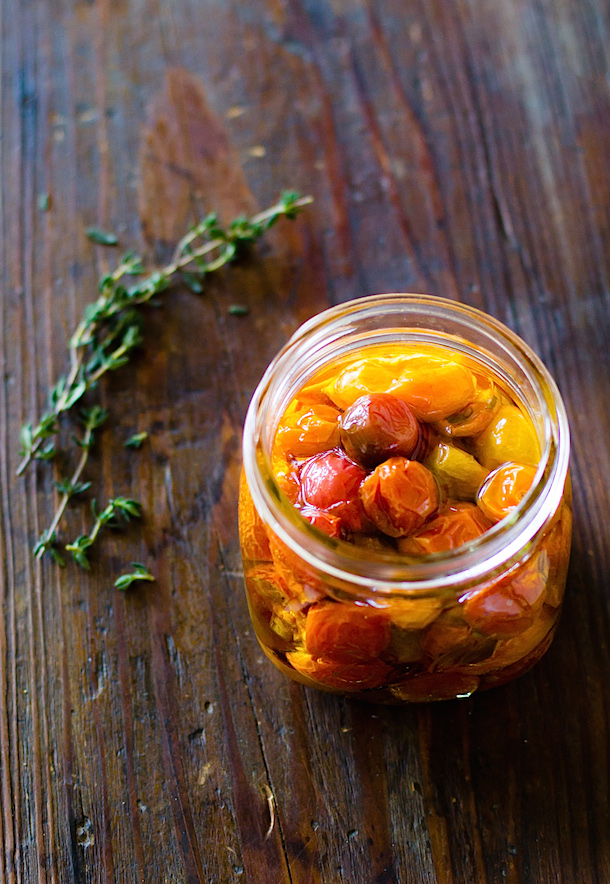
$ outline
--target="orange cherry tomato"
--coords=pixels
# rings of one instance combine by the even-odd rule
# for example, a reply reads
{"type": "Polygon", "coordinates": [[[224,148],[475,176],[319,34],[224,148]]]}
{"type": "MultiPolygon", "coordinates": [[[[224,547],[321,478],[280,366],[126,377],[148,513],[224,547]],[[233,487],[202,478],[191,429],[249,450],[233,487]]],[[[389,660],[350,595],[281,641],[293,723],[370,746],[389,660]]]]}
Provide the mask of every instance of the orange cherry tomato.
{"type": "Polygon", "coordinates": [[[284,414],[276,431],[275,444],[276,449],[296,458],[310,457],[334,447],[339,443],[339,420],[341,412],[330,404],[293,402],[289,406],[284,414]]]}
{"type": "Polygon", "coordinates": [[[394,457],[379,465],[360,485],[360,495],[366,514],[380,531],[392,537],[406,536],[420,527],[437,510],[439,503],[438,489],[434,477],[428,469],[418,462],[399,457],[394,457]]]}
{"type": "Polygon", "coordinates": [[[271,468],[275,479],[280,489],[286,496],[291,503],[295,504],[298,498],[299,490],[299,477],[298,470],[293,462],[290,460],[280,451],[274,450],[271,457],[271,468]]]}
{"type": "Polygon", "coordinates": [[[543,603],[549,572],[549,560],[545,550],[541,550],[533,559],[497,582],[468,594],[463,602],[463,616],[465,621],[476,630],[484,634],[505,638],[521,633],[532,626],[543,603]]]}
{"type": "Polygon", "coordinates": [[[365,528],[367,520],[358,494],[359,488],[366,475],[366,471],[350,459],[340,450],[331,450],[315,456],[306,462],[300,472],[300,494],[303,504],[328,512],[340,518],[347,530],[359,532],[365,528]]]}
{"type": "Polygon", "coordinates": [[[342,663],[335,660],[315,657],[305,651],[297,650],[286,653],[286,659],[300,676],[310,679],[314,682],[316,687],[329,691],[356,692],[363,690],[369,690],[380,687],[386,683],[392,671],[390,666],[379,659],[363,662],[351,661],[342,663]]]}
{"type": "Polygon", "coordinates": [[[305,648],[314,657],[326,658],[341,663],[366,662],[377,658],[391,642],[390,621],[387,613],[363,604],[323,601],[310,607],[307,614],[305,637],[305,648]]]}
{"type": "Polygon", "coordinates": [[[484,481],[478,492],[477,503],[484,515],[493,522],[497,522],[509,515],[520,502],[530,488],[536,473],[536,468],[530,465],[515,463],[506,463],[492,471],[484,481]]]}
{"type": "Polygon", "coordinates": [[[419,425],[409,405],[398,397],[385,393],[372,393],[359,398],[345,411],[340,420],[340,438],[344,449],[350,458],[367,468],[372,468],[388,458],[395,455],[410,457],[416,448],[419,437],[419,425]]]}
{"type": "Polygon", "coordinates": [[[437,421],[462,410],[471,402],[475,394],[475,381],[472,372],[465,366],[448,358],[437,356],[414,356],[408,363],[402,376],[395,381],[389,389],[391,393],[404,399],[413,409],[418,417],[428,421],[437,421]]]}
{"type": "Polygon", "coordinates": [[[460,437],[475,436],[482,432],[491,422],[501,403],[494,381],[489,376],[474,372],[476,385],[474,398],[460,411],[454,413],[441,420],[434,423],[434,429],[443,436],[450,437],[460,437]]]}
{"type": "Polygon", "coordinates": [[[399,539],[397,543],[399,552],[408,555],[425,555],[453,550],[480,537],[492,524],[480,511],[476,505],[464,502],[448,501],[440,512],[435,515],[424,527],[408,537],[399,539]]]}

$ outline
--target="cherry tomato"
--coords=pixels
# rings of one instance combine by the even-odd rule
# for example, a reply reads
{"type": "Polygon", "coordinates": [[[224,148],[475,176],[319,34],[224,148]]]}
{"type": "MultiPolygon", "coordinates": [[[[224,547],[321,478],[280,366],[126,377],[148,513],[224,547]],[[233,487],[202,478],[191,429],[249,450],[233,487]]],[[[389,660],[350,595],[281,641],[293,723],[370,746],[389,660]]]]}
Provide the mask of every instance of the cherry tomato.
{"type": "Polygon", "coordinates": [[[452,501],[448,501],[440,512],[435,515],[426,525],[410,536],[398,540],[398,551],[407,555],[425,555],[453,550],[480,537],[493,524],[480,511],[475,504],[452,501]]]}
{"type": "Polygon", "coordinates": [[[532,422],[516,406],[509,404],[502,404],[487,427],[474,441],[474,451],[480,463],[489,469],[493,469],[507,462],[516,462],[536,466],[540,459],[540,445],[532,422]]]}
{"type": "Polygon", "coordinates": [[[313,527],[330,537],[337,539],[344,536],[343,524],[341,519],[331,513],[308,506],[305,506],[300,510],[302,514],[313,527]]]}
{"type": "Polygon", "coordinates": [[[475,591],[468,595],[463,603],[463,615],[465,622],[483,634],[506,638],[522,633],[533,625],[538,611],[543,604],[549,571],[548,554],[543,550],[530,561],[496,583],[475,591]]]}
{"type": "Polygon", "coordinates": [[[474,398],[462,410],[452,414],[443,419],[434,423],[435,430],[445,437],[465,437],[478,435],[489,425],[501,403],[494,381],[488,376],[474,372],[474,376],[476,385],[474,398]]]}
{"type": "Polygon", "coordinates": [[[493,522],[497,522],[509,515],[520,502],[530,488],[536,473],[536,467],[528,465],[515,463],[506,463],[492,471],[487,477],[479,490],[477,497],[477,503],[483,513],[493,522]]]}
{"type": "Polygon", "coordinates": [[[388,664],[379,659],[363,662],[351,661],[343,663],[323,658],[317,658],[305,651],[297,650],[286,653],[286,658],[291,665],[298,674],[313,681],[316,687],[332,691],[355,692],[377,688],[386,683],[392,671],[388,664]]]}
{"type": "Polygon", "coordinates": [[[395,455],[410,457],[417,446],[419,435],[419,425],[410,407],[402,400],[390,394],[384,393],[372,393],[359,398],[345,411],[340,420],[340,438],[344,449],[351,458],[366,468],[373,468],[389,457],[395,455]]]}
{"type": "Polygon", "coordinates": [[[430,421],[439,420],[463,409],[472,401],[475,393],[475,381],[472,372],[465,366],[446,357],[422,355],[409,360],[402,376],[395,381],[389,389],[393,394],[402,398],[412,407],[418,417],[430,421]]]}
{"type": "Polygon", "coordinates": [[[304,504],[329,512],[341,519],[348,530],[361,532],[366,526],[367,521],[358,494],[359,488],[367,472],[351,460],[341,450],[331,450],[315,456],[306,462],[301,471],[300,478],[300,495],[304,504]]]}
{"type": "Polygon", "coordinates": [[[244,559],[263,562],[272,560],[269,541],[265,526],[253,503],[243,471],[240,476],[239,497],[239,527],[241,548],[244,559]]]}
{"type": "Polygon", "coordinates": [[[361,396],[371,393],[381,393],[388,392],[398,376],[404,363],[404,358],[385,355],[371,356],[357,360],[343,369],[327,388],[327,392],[332,401],[340,408],[347,409],[361,396]]]}
{"type": "Polygon", "coordinates": [[[296,458],[310,457],[335,447],[339,442],[339,425],[340,411],[330,404],[312,403],[304,403],[300,401],[291,403],[284,414],[276,431],[275,444],[278,450],[296,458]]]}
{"type": "Polygon", "coordinates": [[[360,485],[360,495],[366,514],[379,530],[392,537],[399,537],[407,535],[423,525],[426,520],[437,510],[439,502],[438,489],[433,475],[420,463],[399,457],[394,457],[379,465],[360,485]]]}
{"type": "Polygon", "coordinates": [[[323,601],[310,607],[307,614],[305,637],[305,647],[312,656],[326,658],[340,663],[365,662],[377,658],[390,642],[390,625],[387,613],[366,605],[360,605],[355,603],[323,601]]]}
{"type": "Polygon", "coordinates": [[[475,500],[479,488],[488,474],[488,470],[484,467],[469,453],[453,445],[443,441],[439,441],[427,457],[424,464],[433,472],[440,486],[448,497],[464,500],[475,500]]]}

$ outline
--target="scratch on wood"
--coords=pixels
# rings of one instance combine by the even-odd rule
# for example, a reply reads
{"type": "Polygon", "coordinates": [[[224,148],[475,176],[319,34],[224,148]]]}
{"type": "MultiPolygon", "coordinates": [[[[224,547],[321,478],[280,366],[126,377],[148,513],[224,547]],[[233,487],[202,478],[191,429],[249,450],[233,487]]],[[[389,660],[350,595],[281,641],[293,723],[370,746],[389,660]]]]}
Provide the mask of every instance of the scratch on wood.
{"type": "Polygon", "coordinates": [[[276,816],[275,807],[275,798],[271,789],[267,783],[262,784],[262,790],[265,795],[270,818],[269,825],[264,837],[265,842],[269,838],[274,828],[276,816]]]}

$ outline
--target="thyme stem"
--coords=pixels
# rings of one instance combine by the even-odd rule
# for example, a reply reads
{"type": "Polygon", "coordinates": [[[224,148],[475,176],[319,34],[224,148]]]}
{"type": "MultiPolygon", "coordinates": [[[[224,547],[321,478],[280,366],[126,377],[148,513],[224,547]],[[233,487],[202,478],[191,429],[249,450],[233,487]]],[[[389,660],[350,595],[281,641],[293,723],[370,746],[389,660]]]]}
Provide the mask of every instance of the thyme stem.
{"type": "MultiPolygon", "coordinates": [[[[139,308],[146,306],[180,276],[197,291],[202,291],[201,279],[234,260],[243,245],[256,242],[280,217],[294,218],[300,210],[312,202],[312,197],[284,191],[275,204],[249,218],[241,217],[234,219],[227,228],[221,227],[214,213],[201,220],[179,241],[169,264],[146,274],[143,263],[137,255],[127,252],[115,269],[100,280],[98,298],[90,304],[70,337],[68,348],[69,366],[67,373],[59,378],[51,389],[49,405],[36,426],[28,422],[21,428],[22,457],[16,472],[20,476],[33,460],[51,460],[55,454],[55,438],[59,431],[61,417],[72,410],[85,394],[94,388],[106,373],[118,369],[129,361],[131,353],[141,342],[139,308]],[[125,286],[124,277],[138,278],[125,286]]],[[[62,492],[54,517],[35,547],[35,556],[40,559],[49,550],[60,564],[64,563],[56,541],[56,533],[72,496],[84,490],[89,484],[81,481],[93,441],[94,431],[107,416],[98,405],[85,413],[85,429],[82,439],[75,440],[82,450],[70,480],[57,483],[62,492]]],[[[65,548],[82,567],[89,567],[88,550],[97,538],[102,527],[119,515],[123,520],[140,516],[141,508],[138,502],[119,497],[112,500],[100,514],[95,514],[95,523],[89,535],[82,535],[65,548]]],[[[109,244],[112,234],[103,233],[104,243],[109,244]]],[[[101,243],[98,231],[92,239],[101,243]]]]}

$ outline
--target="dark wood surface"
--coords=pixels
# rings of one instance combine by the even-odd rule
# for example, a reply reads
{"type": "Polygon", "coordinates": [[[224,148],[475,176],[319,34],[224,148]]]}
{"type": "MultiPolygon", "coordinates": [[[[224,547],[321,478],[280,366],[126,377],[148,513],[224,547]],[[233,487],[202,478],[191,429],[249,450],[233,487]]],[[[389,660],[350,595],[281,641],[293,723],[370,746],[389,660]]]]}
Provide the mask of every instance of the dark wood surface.
{"type": "MultiPolygon", "coordinates": [[[[610,616],[610,259],[610,7],[602,0],[15,0],[1,0],[0,221],[1,228],[0,541],[1,572],[0,651],[1,881],[10,884],[97,882],[314,884],[608,884],[610,880],[610,616]],[[484,308],[519,332],[545,360],[565,396],[573,430],[575,536],[565,611],[553,648],[533,671],[508,687],[463,701],[399,709],[376,707],[318,693],[288,682],[263,658],[248,622],[235,524],[241,426],[249,398],[269,359],[303,319],[332,303],[379,291],[428,291],[484,308]],[[146,317],[146,343],[134,364],[103,385],[99,395],[112,416],[88,471],[104,498],[121,492],[144,502],[144,527],[104,538],[90,573],[34,561],[30,547],[52,517],[57,496],[50,473],[42,467],[16,479],[20,424],[41,411],[49,384],[65,367],[67,338],[115,253],[90,244],[83,233],[88,223],[116,229],[122,243],[160,261],[197,212],[217,207],[224,218],[267,206],[286,185],[314,195],[315,203],[295,224],[281,223],[249,260],[212,282],[202,297],[177,287],[146,317]],[[151,565],[158,581],[121,595],[112,586],[124,563],[136,559],[151,565]],[[146,429],[151,439],[138,455],[122,447],[130,433],[146,429]],[[250,306],[247,318],[228,315],[232,302],[250,306]],[[41,193],[51,194],[48,212],[38,206],[41,193]]],[[[84,504],[65,523],[67,536],[81,532],[88,512],[84,504]]]]}

